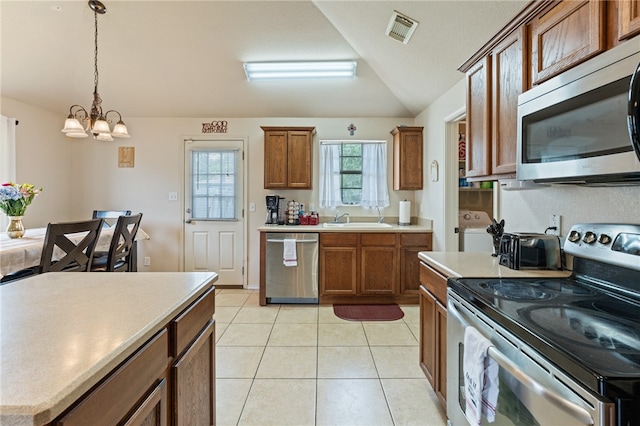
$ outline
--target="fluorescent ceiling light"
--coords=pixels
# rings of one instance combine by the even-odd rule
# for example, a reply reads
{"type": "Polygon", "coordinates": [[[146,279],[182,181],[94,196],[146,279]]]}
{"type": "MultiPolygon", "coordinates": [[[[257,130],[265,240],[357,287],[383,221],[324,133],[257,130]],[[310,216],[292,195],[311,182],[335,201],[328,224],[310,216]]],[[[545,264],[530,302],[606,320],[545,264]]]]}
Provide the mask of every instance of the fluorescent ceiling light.
{"type": "Polygon", "coordinates": [[[248,80],[289,79],[314,78],[354,78],[356,73],[357,61],[312,61],[300,62],[261,62],[245,63],[244,68],[248,80]]]}

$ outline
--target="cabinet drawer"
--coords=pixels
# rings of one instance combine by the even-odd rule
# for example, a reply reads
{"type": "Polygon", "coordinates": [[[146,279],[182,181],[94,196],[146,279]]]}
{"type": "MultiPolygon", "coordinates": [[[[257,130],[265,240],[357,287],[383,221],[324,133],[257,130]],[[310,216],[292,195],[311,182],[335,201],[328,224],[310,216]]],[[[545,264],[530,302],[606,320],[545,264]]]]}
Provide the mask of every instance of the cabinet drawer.
{"type": "Polygon", "coordinates": [[[402,233],[401,236],[401,247],[415,246],[426,247],[425,251],[431,250],[431,241],[432,243],[431,233],[402,233]]]}
{"type": "Polygon", "coordinates": [[[370,234],[361,234],[361,246],[396,246],[396,234],[392,233],[372,233],[370,234]]]}
{"type": "Polygon", "coordinates": [[[420,281],[436,298],[439,302],[446,306],[447,294],[447,279],[439,273],[421,261],[420,268],[420,281]]]}
{"type": "Polygon", "coordinates": [[[177,357],[196,337],[212,318],[215,310],[214,305],[215,289],[212,287],[203,295],[188,307],[175,319],[171,323],[172,338],[171,353],[172,357],[177,357]]]}
{"type": "Polygon", "coordinates": [[[114,425],[122,421],[124,417],[145,394],[154,387],[163,375],[169,363],[168,353],[168,335],[167,330],[163,329],[134,354],[85,397],[80,399],[77,405],[57,421],[53,423],[57,426],[114,425]]]}
{"type": "Polygon", "coordinates": [[[329,247],[354,247],[358,245],[358,234],[354,233],[341,233],[321,233],[320,238],[320,242],[322,246],[329,247]]]}

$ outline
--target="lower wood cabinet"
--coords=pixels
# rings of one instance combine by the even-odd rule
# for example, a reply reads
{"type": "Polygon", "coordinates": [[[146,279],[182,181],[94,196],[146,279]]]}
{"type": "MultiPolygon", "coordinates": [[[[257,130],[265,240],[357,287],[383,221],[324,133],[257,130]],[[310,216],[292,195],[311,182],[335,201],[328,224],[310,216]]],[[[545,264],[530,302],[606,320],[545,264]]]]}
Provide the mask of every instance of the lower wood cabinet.
{"type": "Polygon", "coordinates": [[[214,286],[202,295],[137,350],[50,424],[63,426],[138,425],[154,426],[179,425],[215,425],[215,323],[213,319],[215,300],[214,286]]]}
{"type": "Polygon", "coordinates": [[[418,252],[431,250],[432,233],[399,233],[395,232],[377,233],[321,233],[320,238],[319,271],[320,303],[419,303],[419,267],[418,252]]]}
{"type": "Polygon", "coordinates": [[[420,365],[442,405],[446,408],[446,397],[447,393],[446,384],[446,324],[447,320],[446,301],[446,278],[422,262],[420,268],[422,284],[420,288],[420,365]],[[444,291],[444,299],[441,297],[444,291]]]}

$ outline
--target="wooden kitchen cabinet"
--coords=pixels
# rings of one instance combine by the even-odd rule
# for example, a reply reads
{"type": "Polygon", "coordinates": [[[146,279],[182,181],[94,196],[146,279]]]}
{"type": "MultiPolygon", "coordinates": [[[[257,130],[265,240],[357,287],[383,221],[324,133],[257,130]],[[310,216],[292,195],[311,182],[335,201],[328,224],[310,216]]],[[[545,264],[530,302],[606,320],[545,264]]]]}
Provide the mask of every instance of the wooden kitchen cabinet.
{"type": "Polygon", "coordinates": [[[166,369],[169,362],[168,352],[169,334],[166,328],[159,332],[110,374],[100,383],[51,424],[58,426],[112,425],[125,423],[138,424],[145,419],[156,415],[166,425],[166,416],[160,413],[166,413],[169,407],[166,392],[166,369]],[[153,406],[151,410],[146,409],[153,406]]]}
{"type": "Polygon", "coordinates": [[[214,323],[215,288],[211,287],[161,330],[55,420],[50,424],[59,426],[112,425],[118,424],[125,425],[211,425],[215,425],[215,332],[214,323]]]}
{"type": "Polygon", "coordinates": [[[432,234],[428,233],[403,233],[398,235],[400,236],[400,293],[418,295],[420,286],[420,263],[418,257],[419,252],[432,250],[432,234]]]}
{"type": "Polygon", "coordinates": [[[393,190],[419,190],[423,188],[423,127],[396,127],[390,132],[393,136],[393,190]]]}
{"type": "Polygon", "coordinates": [[[526,88],[527,81],[525,61],[525,28],[522,26],[510,34],[487,55],[467,71],[467,115],[466,120],[467,164],[466,177],[471,179],[494,180],[500,177],[515,177],[517,142],[517,107],[518,97],[526,88]]]}
{"type": "Polygon", "coordinates": [[[492,95],[491,114],[492,125],[491,138],[491,167],[490,174],[495,175],[515,174],[516,170],[517,142],[517,118],[518,96],[527,89],[526,44],[526,34],[525,27],[523,26],[508,36],[494,48],[491,55],[492,65],[491,91],[492,95]]]}
{"type": "Polygon", "coordinates": [[[467,130],[466,141],[466,178],[482,176],[490,175],[491,119],[491,64],[490,57],[486,56],[466,72],[467,94],[467,105],[466,126],[467,130]]]}
{"type": "Polygon", "coordinates": [[[315,127],[262,127],[264,134],[264,189],[312,189],[312,149],[313,135],[315,131],[315,127]]]}
{"type": "Polygon", "coordinates": [[[446,323],[447,319],[446,302],[446,278],[429,266],[421,262],[420,267],[420,278],[421,282],[420,293],[420,365],[428,380],[432,386],[443,407],[446,407],[446,397],[447,393],[446,384],[446,323]]]}
{"type": "Polygon", "coordinates": [[[553,6],[540,13],[530,22],[531,40],[531,84],[536,85],[598,54],[606,49],[605,12],[606,2],[598,0],[578,1],[565,0],[553,4],[553,6]]]}
{"type": "Polygon", "coordinates": [[[320,303],[400,303],[415,304],[419,303],[419,265],[418,252],[431,250],[432,234],[428,232],[418,233],[401,232],[351,233],[320,233],[319,275],[320,279],[320,303]]]}
{"type": "Polygon", "coordinates": [[[617,0],[618,12],[618,40],[622,40],[630,38],[636,35],[640,34],[640,0],[617,0]]]}
{"type": "Polygon", "coordinates": [[[358,287],[358,266],[359,250],[358,246],[359,236],[357,233],[322,233],[320,236],[319,272],[320,284],[320,296],[331,296],[356,295],[358,287]]]}
{"type": "Polygon", "coordinates": [[[215,425],[215,344],[214,299],[215,295],[213,287],[170,323],[173,337],[170,351],[174,359],[171,367],[172,387],[172,425],[215,425]]]}
{"type": "Polygon", "coordinates": [[[361,260],[360,276],[361,288],[360,294],[365,295],[393,295],[398,294],[398,253],[396,247],[396,234],[388,233],[375,233],[371,234],[361,234],[360,250],[361,260]]]}

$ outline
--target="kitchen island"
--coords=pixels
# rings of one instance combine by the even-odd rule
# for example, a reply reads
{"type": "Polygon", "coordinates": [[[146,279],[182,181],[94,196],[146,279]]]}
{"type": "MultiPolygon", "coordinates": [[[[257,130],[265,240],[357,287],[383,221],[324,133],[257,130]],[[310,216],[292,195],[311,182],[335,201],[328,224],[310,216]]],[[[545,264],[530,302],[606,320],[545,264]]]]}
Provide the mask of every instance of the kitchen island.
{"type": "Polygon", "coordinates": [[[214,371],[214,282],[218,279],[215,273],[170,273],[49,273],[9,283],[0,287],[0,425],[91,424],[115,424],[125,420],[154,419],[154,424],[166,424],[171,417],[176,424],[187,424],[186,416],[192,416],[192,424],[215,424],[214,371]],[[185,409],[188,401],[192,409],[185,409]]]}

